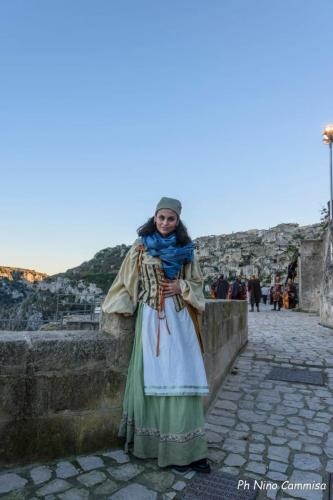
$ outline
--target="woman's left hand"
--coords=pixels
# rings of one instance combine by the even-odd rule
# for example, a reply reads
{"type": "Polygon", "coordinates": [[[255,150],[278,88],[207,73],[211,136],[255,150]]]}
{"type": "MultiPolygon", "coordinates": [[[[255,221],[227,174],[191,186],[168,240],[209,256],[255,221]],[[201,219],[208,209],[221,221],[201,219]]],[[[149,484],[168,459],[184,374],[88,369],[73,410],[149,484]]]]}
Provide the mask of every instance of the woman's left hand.
{"type": "Polygon", "coordinates": [[[166,297],[170,297],[176,295],[181,294],[181,291],[179,281],[175,279],[176,280],[169,280],[171,281],[163,280],[162,284],[163,290],[163,296],[166,297]]]}

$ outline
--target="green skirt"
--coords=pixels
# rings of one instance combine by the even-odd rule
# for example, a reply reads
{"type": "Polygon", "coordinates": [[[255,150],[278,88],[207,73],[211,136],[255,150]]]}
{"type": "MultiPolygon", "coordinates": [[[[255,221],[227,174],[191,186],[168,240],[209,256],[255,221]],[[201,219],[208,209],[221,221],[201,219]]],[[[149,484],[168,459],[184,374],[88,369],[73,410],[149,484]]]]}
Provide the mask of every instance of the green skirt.
{"type": "Polygon", "coordinates": [[[204,430],[204,417],[202,396],[144,396],[143,358],[142,339],[141,335],[143,304],[140,303],[137,316],[133,350],[128,372],[126,387],[123,404],[123,414],[119,431],[119,436],[125,437],[125,450],[130,451],[138,458],[157,458],[159,467],[171,465],[185,465],[200,459],[206,458],[208,453],[207,442],[204,430]]]}

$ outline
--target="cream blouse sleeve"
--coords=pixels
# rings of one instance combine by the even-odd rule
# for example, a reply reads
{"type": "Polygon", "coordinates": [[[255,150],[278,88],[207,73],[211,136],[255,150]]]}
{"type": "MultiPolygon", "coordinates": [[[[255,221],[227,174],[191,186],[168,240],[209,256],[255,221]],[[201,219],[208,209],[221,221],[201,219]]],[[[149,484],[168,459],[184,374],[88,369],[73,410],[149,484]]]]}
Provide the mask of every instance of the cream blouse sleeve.
{"type": "Polygon", "coordinates": [[[133,315],[137,306],[138,288],[138,269],[137,265],[138,253],[136,249],[139,243],[138,239],[132,246],[123,261],[120,269],[102,305],[102,311],[105,313],[116,313],[120,314],[133,315]]]}
{"type": "Polygon", "coordinates": [[[182,296],[185,301],[189,303],[200,312],[203,312],[205,309],[205,299],[203,293],[203,279],[202,275],[197,258],[194,255],[194,260],[184,266],[185,275],[184,279],[179,279],[182,296]]]}

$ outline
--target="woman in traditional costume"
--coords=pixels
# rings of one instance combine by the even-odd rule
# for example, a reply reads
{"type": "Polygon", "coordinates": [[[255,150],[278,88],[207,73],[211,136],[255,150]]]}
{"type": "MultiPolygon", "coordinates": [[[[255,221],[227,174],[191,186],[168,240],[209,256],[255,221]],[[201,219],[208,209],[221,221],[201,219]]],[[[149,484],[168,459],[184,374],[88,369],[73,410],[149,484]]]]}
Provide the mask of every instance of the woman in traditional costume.
{"type": "Polygon", "coordinates": [[[180,218],[181,204],[178,200],[163,197],[157,205],[154,216],[138,229],[139,238],[135,241],[125,258],[118,274],[108,293],[102,306],[103,313],[116,313],[126,315],[137,313],[134,343],[128,374],[123,404],[123,414],[118,435],[125,437],[125,449],[140,458],[157,458],[159,467],[171,465],[184,472],[189,466],[196,471],[211,472],[206,459],[208,450],[204,429],[204,418],[202,396],[209,393],[202,355],[203,347],[200,326],[200,313],[204,310],[203,281],[199,266],[194,253],[194,246],[180,218]]]}

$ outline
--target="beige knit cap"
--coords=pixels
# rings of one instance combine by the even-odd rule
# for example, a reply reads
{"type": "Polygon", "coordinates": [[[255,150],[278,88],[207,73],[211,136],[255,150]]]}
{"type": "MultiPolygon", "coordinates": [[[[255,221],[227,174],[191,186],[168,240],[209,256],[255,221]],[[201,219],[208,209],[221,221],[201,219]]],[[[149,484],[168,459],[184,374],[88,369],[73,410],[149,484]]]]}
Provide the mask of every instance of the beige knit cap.
{"type": "Polygon", "coordinates": [[[162,197],[156,207],[155,214],[158,210],[163,209],[169,209],[173,211],[180,217],[181,210],[182,208],[181,203],[179,200],[171,198],[166,197],[162,197]]]}

